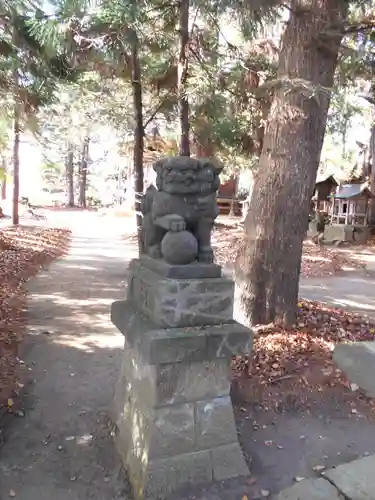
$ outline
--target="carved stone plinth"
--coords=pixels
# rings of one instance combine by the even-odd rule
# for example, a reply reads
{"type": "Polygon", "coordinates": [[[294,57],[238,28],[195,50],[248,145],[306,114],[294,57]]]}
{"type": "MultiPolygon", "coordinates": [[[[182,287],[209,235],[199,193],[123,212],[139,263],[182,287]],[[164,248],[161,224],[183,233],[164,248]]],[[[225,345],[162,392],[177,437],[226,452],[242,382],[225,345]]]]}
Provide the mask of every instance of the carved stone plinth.
{"type": "MultiPolygon", "coordinates": [[[[219,324],[232,321],[233,313],[233,303],[234,285],[232,280],[225,278],[188,278],[186,269],[185,277],[170,279],[150,268],[148,259],[143,262],[134,259],[130,265],[131,278],[129,284],[128,298],[157,325],[165,327],[192,326],[214,324],[219,324]]],[[[192,270],[201,268],[199,264],[182,266],[181,274],[186,267],[192,270]]],[[[196,276],[199,272],[190,272],[196,276]]],[[[167,265],[170,269],[174,266],[167,265]]]]}
{"type": "Polygon", "coordinates": [[[248,469],[238,442],[230,394],[230,364],[233,355],[249,354],[252,346],[252,331],[232,320],[233,283],[223,278],[168,278],[136,259],[131,265],[127,300],[113,303],[111,313],[112,321],[126,338],[120,376],[115,390],[116,440],[118,449],[129,476],[136,500],[163,498],[171,492],[187,483],[197,484],[248,474],[248,469]]]}

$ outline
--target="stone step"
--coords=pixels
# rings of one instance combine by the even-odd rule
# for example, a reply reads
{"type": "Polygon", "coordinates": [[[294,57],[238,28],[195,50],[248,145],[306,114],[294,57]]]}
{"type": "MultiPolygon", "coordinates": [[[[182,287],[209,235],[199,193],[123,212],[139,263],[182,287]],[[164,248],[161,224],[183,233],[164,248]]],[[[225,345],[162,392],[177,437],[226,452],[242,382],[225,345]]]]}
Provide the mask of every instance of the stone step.
{"type": "Polygon", "coordinates": [[[343,464],[333,469],[327,471],[323,474],[330,482],[336,486],[341,493],[351,500],[375,500],[375,455],[361,458],[346,464],[343,464]]]}
{"type": "Polygon", "coordinates": [[[375,500],[375,455],[372,456],[364,457],[328,470],[324,472],[320,478],[312,478],[306,479],[282,491],[276,496],[275,500],[375,500]]]}
{"type": "Polygon", "coordinates": [[[351,382],[357,384],[361,390],[363,390],[368,397],[375,397],[375,341],[369,341],[365,342],[341,343],[335,347],[333,354],[333,359],[351,382]]]}
{"type": "Polygon", "coordinates": [[[279,493],[275,500],[342,500],[343,498],[338,491],[328,480],[321,478],[309,478],[311,479],[306,479],[279,493]]]}

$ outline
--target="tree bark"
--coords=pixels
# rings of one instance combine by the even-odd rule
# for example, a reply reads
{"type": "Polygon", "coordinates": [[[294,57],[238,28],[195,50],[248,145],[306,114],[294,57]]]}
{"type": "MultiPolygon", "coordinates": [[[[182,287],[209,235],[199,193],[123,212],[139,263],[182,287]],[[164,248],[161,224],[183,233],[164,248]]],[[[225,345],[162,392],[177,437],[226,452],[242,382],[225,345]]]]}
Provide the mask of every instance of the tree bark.
{"type": "Polygon", "coordinates": [[[373,118],[373,123],[371,128],[370,143],[369,152],[369,156],[368,160],[371,164],[370,182],[370,186],[371,192],[374,197],[370,203],[370,214],[369,221],[372,226],[375,226],[375,109],[372,110],[373,118]]]}
{"type": "Polygon", "coordinates": [[[188,66],[187,48],[189,40],[189,0],[180,0],[179,24],[180,38],[180,45],[178,67],[178,100],[179,106],[180,128],[181,137],[180,138],[180,155],[185,156],[190,156],[190,140],[189,133],[190,129],[189,116],[189,104],[186,92],[186,85],[188,66]]]}
{"type": "MultiPolygon", "coordinates": [[[[19,170],[20,162],[19,158],[20,142],[21,126],[20,122],[21,116],[21,110],[17,95],[15,95],[14,112],[14,119],[13,130],[14,134],[13,141],[13,189],[12,212],[12,222],[15,226],[19,224],[19,170]]],[[[14,83],[18,89],[18,73],[16,70],[14,73],[14,83]]]]}
{"type": "Polygon", "coordinates": [[[244,238],[236,260],[236,318],[245,323],[264,324],[274,321],[287,327],[292,325],[296,318],[303,239],[307,231],[310,200],[313,193],[325,130],[330,95],[322,87],[328,88],[332,86],[341,38],[339,34],[323,41],[319,37],[320,32],[329,26],[336,25],[346,16],[347,4],[346,0],[293,0],[291,11],[291,17],[285,30],[279,62],[278,80],[285,82],[275,92],[269,116],[253,192],[244,227],[244,238]],[[291,90],[290,84],[295,78],[314,87],[314,94],[306,96],[306,90],[296,85],[291,90]]]}
{"type": "Polygon", "coordinates": [[[70,142],[68,145],[68,150],[66,162],[66,171],[67,193],[67,203],[69,207],[74,207],[75,203],[74,180],[74,147],[70,142]]]}
{"type": "Polygon", "coordinates": [[[79,207],[86,208],[87,206],[86,198],[87,184],[88,163],[89,153],[89,140],[90,142],[89,136],[85,136],[82,146],[82,151],[80,167],[79,199],[79,207]]]}
{"type": "Polygon", "coordinates": [[[2,161],[3,166],[4,176],[1,183],[1,200],[6,200],[7,190],[7,176],[6,161],[4,157],[2,161]]]}
{"type": "MultiPolygon", "coordinates": [[[[14,102],[13,131],[14,136],[13,139],[13,188],[12,211],[12,222],[15,226],[19,224],[19,170],[20,162],[19,157],[21,126],[21,104],[19,100],[19,76],[17,64],[17,57],[14,63],[15,65],[12,72],[14,90],[13,91],[14,102]]],[[[15,26],[16,13],[12,9],[12,20],[13,24],[12,41],[16,47],[17,42],[17,32],[15,26]]]]}
{"type": "MultiPolygon", "coordinates": [[[[195,119],[193,123],[194,151],[197,157],[213,158],[215,153],[215,142],[213,136],[214,109],[216,93],[214,87],[209,94],[202,101],[200,105],[196,106],[195,119]]],[[[215,73],[218,69],[219,39],[220,35],[218,5],[212,2],[204,19],[206,28],[210,33],[208,36],[212,37],[212,45],[210,45],[212,52],[208,54],[203,50],[199,55],[215,73]]]]}
{"type": "Polygon", "coordinates": [[[135,202],[136,221],[137,225],[138,245],[139,254],[143,253],[142,226],[142,215],[141,210],[144,187],[144,173],[143,168],[144,146],[143,106],[142,95],[142,90],[141,71],[139,57],[139,42],[137,34],[134,30],[133,32],[132,55],[132,81],[133,103],[133,109],[135,125],[134,134],[134,149],[133,153],[134,167],[134,180],[135,202]]]}
{"type": "Polygon", "coordinates": [[[195,142],[195,152],[197,157],[208,158],[213,158],[215,151],[214,141],[213,143],[211,128],[212,130],[212,119],[205,114],[203,114],[197,118],[194,128],[195,142]]]}

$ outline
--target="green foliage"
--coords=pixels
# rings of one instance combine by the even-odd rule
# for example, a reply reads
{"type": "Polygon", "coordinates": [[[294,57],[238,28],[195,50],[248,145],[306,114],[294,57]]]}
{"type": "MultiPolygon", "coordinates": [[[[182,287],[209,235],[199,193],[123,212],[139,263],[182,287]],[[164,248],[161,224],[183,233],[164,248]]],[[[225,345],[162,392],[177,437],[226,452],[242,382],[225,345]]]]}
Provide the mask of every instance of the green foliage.
{"type": "MultiPolygon", "coordinates": [[[[50,100],[50,109],[39,116],[44,133],[44,139],[59,145],[56,149],[65,156],[67,139],[80,141],[80,133],[88,128],[108,126],[124,137],[130,134],[134,125],[131,96],[131,45],[135,36],[139,39],[143,89],[144,121],[151,127],[156,126],[163,136],[177,137],[177,107],[176,90],[178,42],[178,3],[161,0],[100,0],[93,2],[82,0],[53,0],[54,14],[46,16],[36,12],[23,23],[27,29],[24,38],[31,37],[27,44],[33,46],[35,61],[42,60],[43,66],[55,83],[59,80],[74,80],[74,85],[58,84],[51,93],[49,86],[36,88],[40,99],[38,106],[50,100]]],[[[231,170],[256,165],[259,154],[263,130],[275,84],[280,85],[276,78],[278,48],[270,38],[274,31],[281,32],[283,22],[286,18],[282,3],[276,0],[246,0],[242,2],[234,0],[191,0],[191,27],[189,51],[189,76],[186,89],[189,99],[192,131],[196,135],[207,136],[214,145],[215,153],[231,170]],[[228,41],[224,25],[240,32],[236,45],[228,41]],[[206,130],[202,130],[201,117],[207,124],[206,130]]],[[[359,31],[350,28],[368,13],[365,7],[358,8],[353,4],[337,75],[336,92],[333,98],[328,124],[328,134],[341,144],[352,117],[358,113],[358,106],[343,98],[342,87],[357,84],[359,75],[365,82],[369,80],[371,65],[374,61],[374,32],[361,25],[359,31]]],[[[286,90],[300,86],[308,97],[317,97],[317,89],[311,87],[308,82],[284,81],[286,90]]],[[[28,82],[37,82],[36,77],[29,77],[28,82]]]]}
{"type": "Polygon", "coordinates": [[[342,89],[338,88],[332,95],[331,100],[330,110],[327,122],[327,133],[334,135],[345,136],[347,132],[348,126],[354,116],[362,113],[363,107],[353,100],[353,88],[350,96],[348,88],[342,89]]]}

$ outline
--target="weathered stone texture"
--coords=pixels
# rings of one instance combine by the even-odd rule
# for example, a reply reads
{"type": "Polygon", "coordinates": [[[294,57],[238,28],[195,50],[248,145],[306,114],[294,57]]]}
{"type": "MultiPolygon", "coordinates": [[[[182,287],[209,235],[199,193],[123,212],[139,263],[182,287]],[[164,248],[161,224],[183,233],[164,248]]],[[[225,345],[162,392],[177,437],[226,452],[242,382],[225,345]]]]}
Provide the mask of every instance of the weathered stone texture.
{"type": "Polygon", "coordinates": [[[284,490],[278,494],[275,500],[344,500],[343,496],[338,491],[329,481],[321,478],[310,478],[302,481],[284,490]]]}
{"type": "Polygon", "coordinates": [[[170,263],[181,264],[188,264],[197,260],[201,262],[213,263],[213,252],[211,244],[211,233],[215,219],[219,213],[216,198],[216,192],[220,185],[219,174],[222,168],[206,159],[199,159],[181,156],[164,158],[157,161],[153,167],[157,174],[156,186],[149,186],[142,201],[143,220],[142,225],[143,252],[156,260],[163,258],[170,263]]]}
{"type": "Polygon", "coordinates": [[[242,451],[238,442],[236,442],[231,444],[217,447],[212,450],[212,462],[214,479],[219,481],[241,476],[245,476],[249,474],[249,470],[245,461],[242,451]]]}
{"type": "Polygon", "coordinates": [[[233,297],[234,285],[231,280],[223,278],[187,279],[170,279],[159,275],[143,266],[137,261],[133,261],[130,271],[130,277],[128,293],[128,299],[132,300],[151,320],[161,327],[177,327],[218,324],[230,321],[233,316],[233,297]]]}
{"type": "Polygon", "coordinates": [[[185,485],[191,484],[195,485],[212,481],[213,476],[211,456],[209,451],[202,451],[193,453],[174,456],[165,459],[150,461],[148,468],[148,478],[143,492],[144,496],[136,496],[136,500],[147,499],[161,499],[170,493],[185,485]]]}
{"type": "Polygon", "coordinates": [[[237,435],[236,430],[231,400],[229,396],[225,396],[205,401],[199,401],[196,405],[196,432],[198,437],[196,446],[201,449],[205,449],[230,443],[236,443],[237,439],[237,435]]]}
{"type": "Polygon", "coordinates": [[[214,278],[221,278],[221,268],[219,265],[212,263],[206,263],[198,262],[185,265],[172,265],[163,260],[150,258],[149,256],[143,255],[139,257],[139,262],[146,268],[155,272],[161,276],[174,279],[191,279],[214,278]]]}
{"type": "Polygon", "coordinates": [[[219,358],[229,359],[234,356],[251,353],[253,337],[251,330],[233,321],[226,324],[184,328],[160,328],[144,315],[134,309],[134,304],[130,301],[119,301],[112,304],[111,313],[111,319],[114,324],[126,337],[125,345],[137,346],[138,352],[144,361],[152,365],[157,364],[207,360],[219,358]]]}
{"type": "Polygon", "coordinates": [[[375,397],[375,341],[371,341],[367,342],[341,343],[335,347],[333,354],[333,359],[342,371],[344,372],[351,382],[356,384],[370,397],[375,397]]]}
{"type": "Polygon", "coordinates": [[[158,367],[157,387],[158,393],[158,404],[173,404],[185,401],[194,401],[228,394],[230,389],[230,384],[228,371],[229,365],[228,360],[221,359],[214,361],[209,361],[185,363],[165,364],[158,367]]]}
{"type": "Polygon", "coordinates": [[[194,404],[184,404],[155,409],[153,424],[153,429],[149,452],[149,458],[152,459],[156,457],[167,457],[173,452],[174,456],[194,451],[195,443],[195,431],[194,404]]]}
{"type": "Polygon", "coordinates": [[[252,345],[252,332],[233,320],[231,315],[233,284],[230,280],[219,278],[197,279],[169,279],[146,268],[137,260],[132,263],[128,300],[113,303],[111,313],[112,321],[123,334],[125,339],[122,363],[115,395],[116,443],[123,462],[128,472],[136,500],[163,498],[182,485],[223,479],[248,474],[248,469],[239,445],[230,395],[230,364],[233,356],[250,353],[252,345]]]}
{"type": "Polygon", "coordinates": [[[329,470],[324,473],[324,476],[328,478],[330,482],[334,484],[345,496],[351,500],[373,500],[375,497],[375,455],[365,457],[337,467],[329,470]]]}

